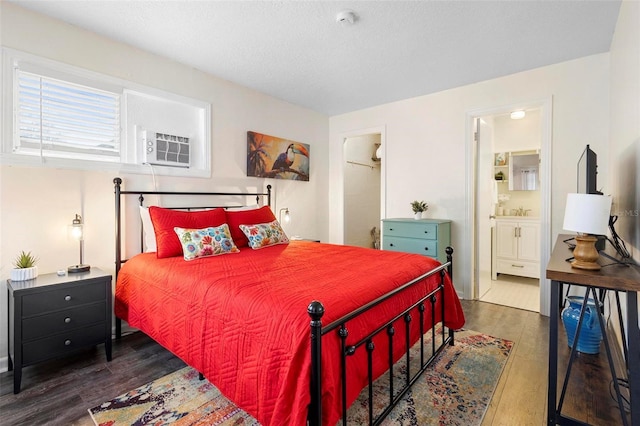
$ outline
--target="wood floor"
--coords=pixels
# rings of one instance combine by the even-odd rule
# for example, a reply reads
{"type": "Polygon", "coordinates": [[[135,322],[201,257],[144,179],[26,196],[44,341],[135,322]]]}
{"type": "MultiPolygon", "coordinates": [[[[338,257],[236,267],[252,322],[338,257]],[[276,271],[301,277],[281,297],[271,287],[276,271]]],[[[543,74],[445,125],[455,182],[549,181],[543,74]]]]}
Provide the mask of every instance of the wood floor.
{"type": "MultiPolygon", "coordinates": [[[[12,372],[0,373],[0,422],[3,426],[16,425],[93,425],[87,409],[182,367],[183,363],[141,333],[134,333],[113,344],[113,362],[106,362],[103,346],[68,358],[23,368],[22,392],[17,395],[13,395],[12,372]]],[[[549,320],[538,313],[481,302],[462,301],[467,321],[465,328],[514,341],[514,348],[500,380],[482,425],[546,425],[547,356],[549,320]]],[[[621,425],[619,413],[609,394],[610,375],[604,366],[604,353],[599,356],[581,354],[574,370],[563,413],[596,425],[621,425]]],[[[568,347],[561,327],[561,355],[568,358],[568,347]]]]}

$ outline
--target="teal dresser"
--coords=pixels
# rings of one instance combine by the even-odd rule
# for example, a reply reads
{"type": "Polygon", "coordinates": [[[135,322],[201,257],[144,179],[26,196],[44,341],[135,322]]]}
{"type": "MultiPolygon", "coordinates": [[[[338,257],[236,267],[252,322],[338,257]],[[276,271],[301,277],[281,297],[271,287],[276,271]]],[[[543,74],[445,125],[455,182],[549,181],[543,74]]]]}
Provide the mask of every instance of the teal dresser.
{"type": "Polygon", "coordinates": [[[447,220],[431,219],[395,218],[397,219],[383,219],[383,243],[382,248],[386,250],[406,252],[426,255],[437,259],[442,263],[446,263],[446,255],[445,250],[451,243],[451,221],[447,220]]]}

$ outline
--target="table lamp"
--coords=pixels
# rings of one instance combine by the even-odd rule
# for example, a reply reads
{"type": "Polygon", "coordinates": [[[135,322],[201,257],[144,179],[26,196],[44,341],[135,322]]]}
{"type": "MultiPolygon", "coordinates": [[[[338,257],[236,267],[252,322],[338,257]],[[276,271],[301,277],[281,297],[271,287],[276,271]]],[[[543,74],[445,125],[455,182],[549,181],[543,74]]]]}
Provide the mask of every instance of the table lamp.
{"type": "Polygon", "coordinates": [[[286,208],[281,208],[279,211],[279,221],[281,224],[288,223],[289,223],[291,219],[290,214],[288,207],[284,207],[286,208]],[[284,223],[283,220],[283,211],[284,213],[284,223]]]}
{"type": "Polygon", "coordinates": [[[609,220],[612,201],[611,197],[597,194],[569,193],[567,197],[563,228],[565,230],[577,232],[579,234],[575,237],[576,245],[573,251],[574,260],[570,264],[574,268],[589,270],[599,270],[601,267],[597,262],[599,255],[595,245],[598,238],[594,235],[606,235],[609,220]]]}
{"type": "Polygon", "coordinates": [[[68,273],[76,273],[85,272],[89,270],[90,266],[83,263],[83,224],[81,215],[76,214],[72,222],[70,230],[71,236],[75,239],[79,241],[80,247],[80,255],[79,264],[73,265],[68,267],[68,273]]]}

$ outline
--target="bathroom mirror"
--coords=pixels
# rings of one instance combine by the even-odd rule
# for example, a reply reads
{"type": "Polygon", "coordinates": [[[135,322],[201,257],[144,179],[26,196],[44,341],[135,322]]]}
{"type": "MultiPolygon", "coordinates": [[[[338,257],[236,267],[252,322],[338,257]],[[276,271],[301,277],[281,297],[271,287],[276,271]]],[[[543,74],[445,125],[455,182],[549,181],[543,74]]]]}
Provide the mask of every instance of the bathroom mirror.
{"type": "Polygon", "coordinates": [[[527,154],[519,155],[513,154],[511,158],[509,169],[509,190],[520,191],[531,191],[539,189],[539,154],[527,154]]]}

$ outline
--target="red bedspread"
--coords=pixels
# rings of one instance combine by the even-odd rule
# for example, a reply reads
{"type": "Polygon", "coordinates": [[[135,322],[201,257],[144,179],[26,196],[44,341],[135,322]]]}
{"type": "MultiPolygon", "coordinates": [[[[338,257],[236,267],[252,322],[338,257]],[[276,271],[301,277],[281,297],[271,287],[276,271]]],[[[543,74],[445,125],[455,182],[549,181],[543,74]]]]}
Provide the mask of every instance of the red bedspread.
{"type": "MultiPolygon", "coordinates": [[[[207,377],[222,393],[265,425],[305,425],[310,398],[310,334],[307,307],[312,300],[318,300],[325,305],[324,325],[439,265],[433,259],[418,255],[298,241],[254,251],[245,247],[238,253],[187,261],[180,257],[157,259],[155,253],[139,254],[125,263],[119,273],[115,298],[115,314],[143,331],[207,377]]],[[[338,338],[332,332],[323,338],[323,424],[335,425],[341,415],[339,377],[338,338]]],[[[399,309],[437,286],[440,278],[438,274],[426,283],[378,306],[363,318],[349,324],[349,338],[357,338],[395,315],[399,309]]],[[[446,303],[445,324],[454,330],[463,326],[464,316],[457,296],[447,276],[445,292],[446,303]]],[[[353,402],[366,382],[366,362],[356,356],[349,364],[348,402],[353,402]]],[[[386,358],[373,366],[377,377],[387,369],[386,358]]],[[[404,344],[393,344],[399,358],[404,350],[404,344]]],[[[375,350],[383,350],[385,337],[375,350]]],[[[436,322],[440,321],[440,308],[436,312],[436,322]]]]}

